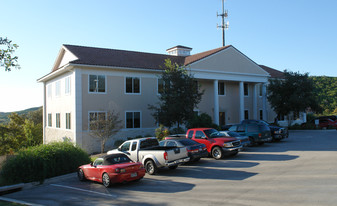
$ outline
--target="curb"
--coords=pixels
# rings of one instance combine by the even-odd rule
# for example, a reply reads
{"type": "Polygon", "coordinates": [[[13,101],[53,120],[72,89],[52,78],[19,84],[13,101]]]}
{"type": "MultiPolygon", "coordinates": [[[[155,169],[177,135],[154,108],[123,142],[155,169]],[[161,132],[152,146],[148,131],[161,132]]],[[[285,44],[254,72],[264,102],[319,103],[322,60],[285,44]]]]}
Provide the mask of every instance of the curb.
{"type": "Polygon", "coordinates": [[[25,183],[21,183],[13,185],[11,185],[0,187],[0,196],[1,194],[2,193],[7,193],[14,190],[23,190],[42,185],[55,183],[64,180],[62,179],[67,179],[72,177],[76,177],[77,172],[73,172],[75,173],[72,173],[55,177],[46,179],[44,181],[42,184],[39,181],[35,182],[25,183]]]}

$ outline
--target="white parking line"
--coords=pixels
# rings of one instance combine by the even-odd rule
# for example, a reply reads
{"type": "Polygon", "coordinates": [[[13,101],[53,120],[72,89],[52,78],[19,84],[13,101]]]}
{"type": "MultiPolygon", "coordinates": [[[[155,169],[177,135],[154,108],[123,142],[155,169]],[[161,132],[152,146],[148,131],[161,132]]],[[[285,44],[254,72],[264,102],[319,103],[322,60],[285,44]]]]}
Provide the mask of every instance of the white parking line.
{"type": "Polygon", "coordinates": [[[69,186],[54,184],[49,184],[52,186],[65,188],[70,189],[76,190],[80,191],[85,192],[96,194],[103,195],[101,196],[106,196],[110,197],[117,198],[117,195],[108,194],[104,193],[97,192],[89,190],[82,189],[69,186]]]}
{"type": "Polygon", "coordinates": [[[30,203],[27,202],[14,199],[2,197],[0,197],[0,201],[1,200],[14,203],[21,204],[29,206],[42,206],[42,205],[30,203]]]}

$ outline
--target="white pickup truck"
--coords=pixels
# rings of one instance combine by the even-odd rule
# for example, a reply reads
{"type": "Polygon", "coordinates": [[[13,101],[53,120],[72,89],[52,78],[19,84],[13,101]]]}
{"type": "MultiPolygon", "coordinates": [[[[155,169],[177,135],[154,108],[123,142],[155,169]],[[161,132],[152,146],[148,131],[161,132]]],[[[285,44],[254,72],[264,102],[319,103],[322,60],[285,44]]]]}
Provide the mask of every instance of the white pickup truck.
{"type": "Polygon", "coordinates": [[[158,170],[158,168],[167,167],[171,169],[176,169],[179,164],[189,161],[188,153],[186,148],[170,147],[163,147],[159,146],[158,140],[154,137],[150,137],[148,138],[143,138],[130,140],[126,141],[116,149],[108,151],[108,154],[119,153],[123,153],[127,155],[130,159],[136,162],[142,162],[145,168],[147,173],[151,175],[155,174],[158,170]]]}

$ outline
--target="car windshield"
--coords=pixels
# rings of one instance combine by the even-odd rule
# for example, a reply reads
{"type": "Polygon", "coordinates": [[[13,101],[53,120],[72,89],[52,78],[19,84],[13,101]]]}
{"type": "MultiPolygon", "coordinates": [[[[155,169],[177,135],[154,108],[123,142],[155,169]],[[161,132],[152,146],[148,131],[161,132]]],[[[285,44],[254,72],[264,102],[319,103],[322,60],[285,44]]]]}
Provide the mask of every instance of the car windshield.
{"type": "Polygon", "coordinates": [[[179,142],[185,146],[189,146],[197,144],[197,142],[189,139],[181,139],[183,140],[178,140],[179,142]]]}
{"type": "Polygon", "coordinates": [[[212,138],[222,137],[225,135],[220,134],[217,130],[213,129],[207,129],[209,130],[205,130],[204,133],[205,133],[207,137],[212,138]]]}
{"type": "Polygon", "coordinates": [[[125,155],[123,154],[117,154],[115,155],[110,156],[106,158],[105,157],[104,164],[105,165],[113,165],[115,164],[128,163],[132,161],[125,155]]]}
{"type": "Polygon", "coordinates": [[[235,132],[228,132],[228,135],[231,137],[240,137],[241,135],[235,132]]]}

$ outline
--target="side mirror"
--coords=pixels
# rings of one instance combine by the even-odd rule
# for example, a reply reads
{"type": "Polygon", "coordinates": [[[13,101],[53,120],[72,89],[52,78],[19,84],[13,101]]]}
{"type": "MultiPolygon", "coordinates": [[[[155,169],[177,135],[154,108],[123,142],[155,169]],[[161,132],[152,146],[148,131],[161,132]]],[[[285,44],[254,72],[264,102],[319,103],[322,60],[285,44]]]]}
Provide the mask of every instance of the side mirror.
{"type": "Polygon", "coordinates": [[[119,151],[121,151],[121,148],[116,149],[119,151]]]}
{"type": "Polygon", "coordinates": [[[90,165],[93,166],[93,162],[91,162],[90,165]]]}

